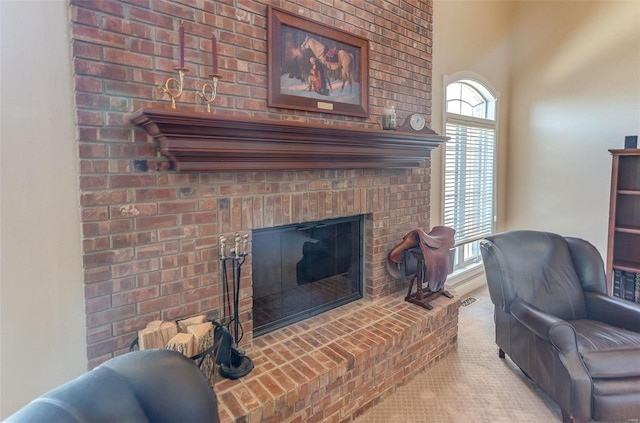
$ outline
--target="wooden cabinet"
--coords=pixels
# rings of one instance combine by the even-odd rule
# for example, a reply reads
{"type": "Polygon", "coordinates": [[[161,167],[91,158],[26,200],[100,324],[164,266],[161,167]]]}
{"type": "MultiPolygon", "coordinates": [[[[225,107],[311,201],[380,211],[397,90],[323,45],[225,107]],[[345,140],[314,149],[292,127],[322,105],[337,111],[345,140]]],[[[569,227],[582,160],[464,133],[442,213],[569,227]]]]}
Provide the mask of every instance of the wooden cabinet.
{"type": "Polygon", "coordinates": [[[631,301],[640,302],[640,149],[621,149],[617,150],[610,150],[613,159],[612,170],[607,259],[607,273],[609,294],[623,298],[631,301]]]}

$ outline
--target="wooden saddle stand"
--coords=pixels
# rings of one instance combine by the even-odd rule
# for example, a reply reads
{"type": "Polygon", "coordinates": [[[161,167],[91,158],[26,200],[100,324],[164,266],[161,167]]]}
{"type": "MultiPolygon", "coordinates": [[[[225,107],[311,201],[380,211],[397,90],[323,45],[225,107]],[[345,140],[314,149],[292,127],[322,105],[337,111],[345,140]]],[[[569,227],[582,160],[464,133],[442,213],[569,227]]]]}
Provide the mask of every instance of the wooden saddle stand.
{"type": "Polygon", "coordinates": [[[429,303],[441,295],[451,298],[454,296],[443,288],[449,271],[449,264],[450,250],[453,246],[455,230],[444,226],[436,226],[427,234],[421,229],[417,229],[410,232],[404,237],[402,242],[390,251],[387,258],[387,268],[392,276],[398,279],[411,279],[405,300],[430,310],[434,307],[429,303]],[[412,292],[415,281],[416,291],[412,292]]]}

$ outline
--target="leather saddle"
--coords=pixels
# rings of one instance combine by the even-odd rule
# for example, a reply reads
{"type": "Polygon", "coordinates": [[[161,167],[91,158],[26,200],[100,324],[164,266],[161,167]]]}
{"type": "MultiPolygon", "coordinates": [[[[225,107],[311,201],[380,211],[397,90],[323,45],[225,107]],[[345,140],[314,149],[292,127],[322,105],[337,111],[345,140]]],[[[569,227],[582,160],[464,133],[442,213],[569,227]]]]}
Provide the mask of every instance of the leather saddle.
{"type": "Polygon", "coordinates": [[[408,233],[399,244],[390,251],[387,258],[387,268],[391,275],[398,279],[411,278],[411,283],[407,297],[407,300],[429,308],[425,295],[442,291],[447,296],[451,295],[443,290],[448,273],[450,250],[455,244],[454,240],[455,230],[444,226],[436,226],[427,234],[421,229],[416,229],[408,233]],[[411,254],[417,261],[416,272],[409,271],[406,264],[407,253],[411,254]],[[413,281],[417,279],[417,292],[412,294],[413,281]],[[427,287],[423,290],[422,283],[426,283],[427,287]]]}

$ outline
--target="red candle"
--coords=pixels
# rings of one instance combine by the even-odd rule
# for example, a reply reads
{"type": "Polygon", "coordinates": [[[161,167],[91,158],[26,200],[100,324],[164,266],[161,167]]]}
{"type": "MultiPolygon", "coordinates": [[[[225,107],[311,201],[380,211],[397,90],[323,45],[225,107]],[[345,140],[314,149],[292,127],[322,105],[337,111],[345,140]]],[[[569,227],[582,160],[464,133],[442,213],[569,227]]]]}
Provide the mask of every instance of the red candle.
{"type": "Polygon", "coordinates": [[[212,35],[212,64],[213,68],[212,72],[215,76],[216,75],[218,74],[218,70],[217,49],[217,39],[215,35],[212,35]]]}
{"type": "Polygon", "coordinates": [[[179,53],[180,57],[179,66],[184,69],[184,26],[182,22],[181,22],[179,26],[179,53]]]}

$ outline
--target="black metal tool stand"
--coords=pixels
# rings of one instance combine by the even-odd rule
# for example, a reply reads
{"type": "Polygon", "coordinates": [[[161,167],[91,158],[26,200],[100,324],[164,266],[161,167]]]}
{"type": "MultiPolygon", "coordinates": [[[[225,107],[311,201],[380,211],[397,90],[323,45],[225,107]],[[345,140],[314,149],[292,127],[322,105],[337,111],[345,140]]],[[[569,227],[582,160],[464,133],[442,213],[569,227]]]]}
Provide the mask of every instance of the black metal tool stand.
{"type": "Polygon", "coordinates": [[[254,368],[253,362],[238,345],[242,339],[244,334],[243,326],[239,319],[239,299],[240,289],[241,269],[247,257],[246,248],[248,235],[244,235],[241,242],[239,233],[236,233],[235,240],[235,249],[228,255],[225,254],[225,237],[221,235],[220,240],[221,253],[220,258],[222,270],[223,286],[223,300],[224,316],[221,323],[226,326],[232,336],[233,343],[230,352],[230,356],[228,360],[222,360],[219,372],[221,376],[230,379],[237,379],[246,375],[254,368]],[[232,278],[229,280],[229,271],[228,267],[231,267],[232,278]],[[242,241],[243,251],[240,253],[240,244],[242,241]]]}

